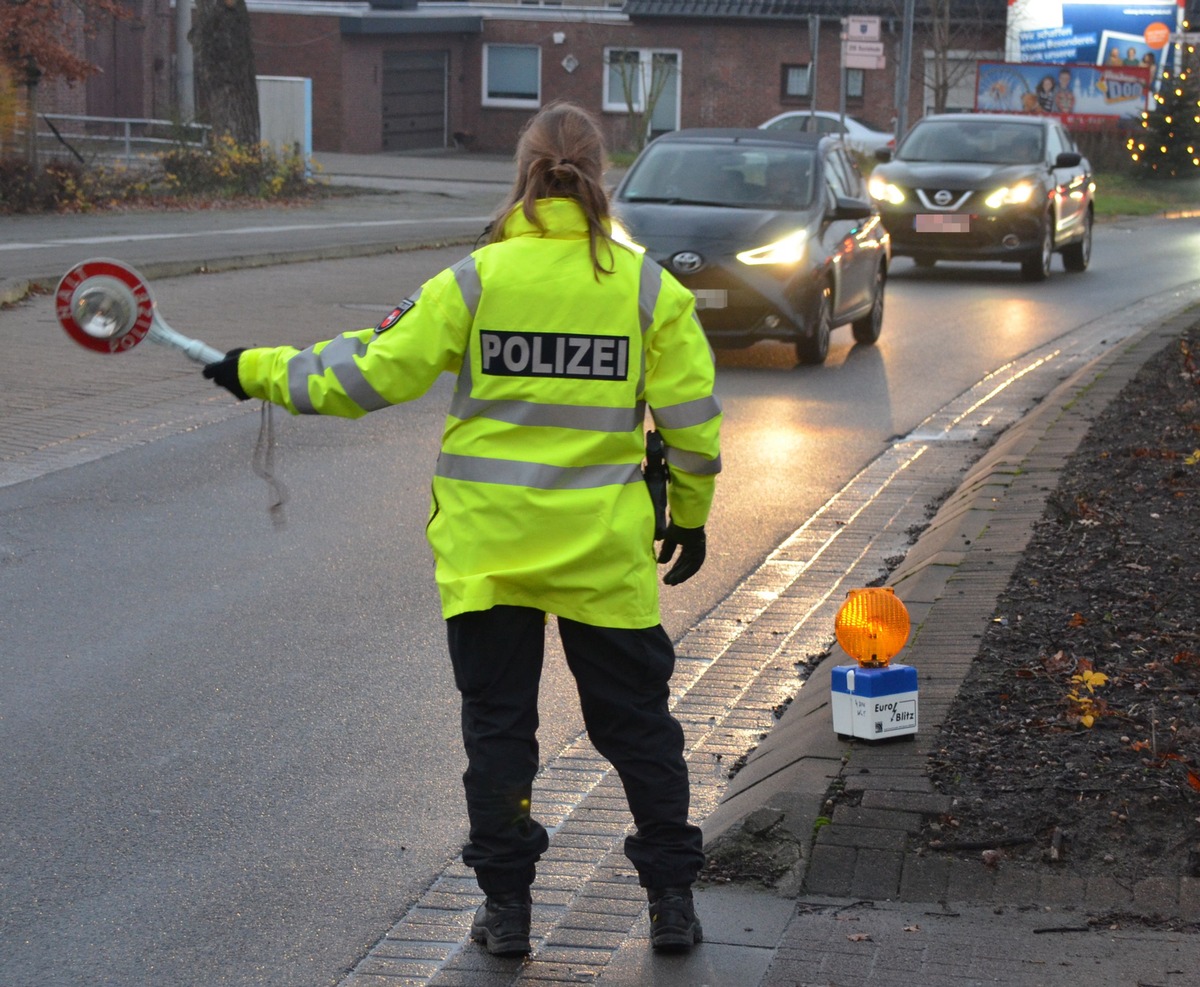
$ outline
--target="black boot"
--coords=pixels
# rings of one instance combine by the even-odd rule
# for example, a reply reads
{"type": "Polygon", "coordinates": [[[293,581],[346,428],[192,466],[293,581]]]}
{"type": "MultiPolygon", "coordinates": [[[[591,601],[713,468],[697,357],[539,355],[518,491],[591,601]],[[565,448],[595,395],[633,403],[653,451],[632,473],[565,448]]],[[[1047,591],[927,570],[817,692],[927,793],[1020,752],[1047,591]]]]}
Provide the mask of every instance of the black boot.
{"type": "Polygon", "coordinates": [[[526,955],[531,952],[530,936],[531,922],[531,894],[527,891],[491,895],[479,906],[473,921],[470,934],[473,941],[485,944],[488,953],[498,956],[515,956],[526,955]]]}
{"type": "Polygon", "coordinates": [[[692,891],[687,887],[648,889],[651,945],[655,950],[674,951],[685,951],[703,940],[701,925],[695,914],[692,891]]]}

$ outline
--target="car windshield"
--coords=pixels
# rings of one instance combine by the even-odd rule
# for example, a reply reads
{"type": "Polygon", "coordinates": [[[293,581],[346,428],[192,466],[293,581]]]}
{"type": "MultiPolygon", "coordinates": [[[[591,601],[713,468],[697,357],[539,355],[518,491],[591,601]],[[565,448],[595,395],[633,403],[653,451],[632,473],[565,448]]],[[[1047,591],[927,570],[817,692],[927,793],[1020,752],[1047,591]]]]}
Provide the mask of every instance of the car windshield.
{"type": "Polygon", "coordinates": [[[649,146],[635,165],[621,196],[624,201],[708,205],[737,208],[800,210],[809,205],[813,197],[814,152],[812,148],[762,145],[746,146],[664,142],[649,146]]]}
{"type": "Polygon", "coordinates": [[[914,161],[964,162],[995,164],[1033,164],[1044,158],[1043,128],[1035,124],[995,121],[963,121],[945,120],[919,122],[902,142],[896,156],[899,160],[914,161]]]}

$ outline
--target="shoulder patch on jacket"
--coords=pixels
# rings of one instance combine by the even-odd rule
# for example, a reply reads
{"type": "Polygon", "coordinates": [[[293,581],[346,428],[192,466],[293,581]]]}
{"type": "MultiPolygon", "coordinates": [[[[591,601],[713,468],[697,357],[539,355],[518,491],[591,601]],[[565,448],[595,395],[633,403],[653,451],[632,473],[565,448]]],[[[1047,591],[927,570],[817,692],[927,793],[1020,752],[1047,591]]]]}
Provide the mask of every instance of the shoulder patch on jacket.
{"type": "Polygon", "coordinates": [[[415,306],[415,299],[406,298],[389,313],[377,326],[375,330],[375,334],[379,334],[384,332],[392,327],[410,310],[415,306]]]}

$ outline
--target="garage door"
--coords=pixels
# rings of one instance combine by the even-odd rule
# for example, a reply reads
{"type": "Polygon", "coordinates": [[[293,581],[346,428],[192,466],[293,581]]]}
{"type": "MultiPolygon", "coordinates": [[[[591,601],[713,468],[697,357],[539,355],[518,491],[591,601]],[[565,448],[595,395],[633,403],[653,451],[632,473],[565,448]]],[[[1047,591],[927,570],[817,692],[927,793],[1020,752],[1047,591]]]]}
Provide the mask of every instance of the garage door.
{"type": "Polygon", "coordinates": [[[447,146],[446,120],[448,52],[444,51],[428,52],[385,52],[383,58],[383,150],[411,150],[441,148],[447,146]]]}

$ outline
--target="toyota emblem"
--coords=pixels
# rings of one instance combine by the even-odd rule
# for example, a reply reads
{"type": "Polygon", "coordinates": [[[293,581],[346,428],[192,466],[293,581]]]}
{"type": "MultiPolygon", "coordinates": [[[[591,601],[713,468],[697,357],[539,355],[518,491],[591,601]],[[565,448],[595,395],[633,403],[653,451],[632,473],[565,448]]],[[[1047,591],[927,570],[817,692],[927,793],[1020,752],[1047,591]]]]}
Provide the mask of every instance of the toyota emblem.
{"type": "Polygon", "coordinates": [[[674,255],[671,259],[671,265],[679,274],[690,274],[695,273],[701,269],[704,263],[702,256],[697,253],[690,251],[683,251],[674,255]]]}
{"type": "Polygon", "coordinates": [[[937,191],[933,197],[935,204],[942,206],[947,206],[953,201],[953,193],[949,190],[943,189],[937,191]]]}

